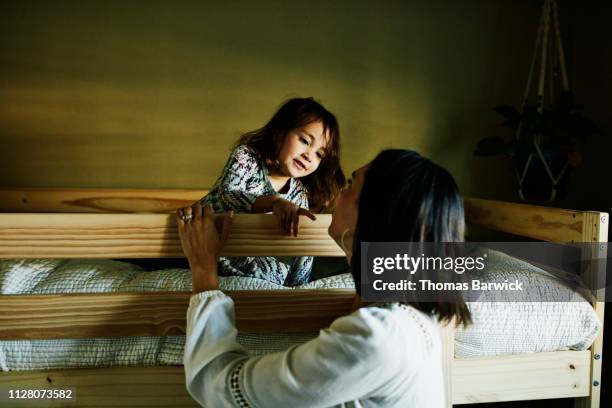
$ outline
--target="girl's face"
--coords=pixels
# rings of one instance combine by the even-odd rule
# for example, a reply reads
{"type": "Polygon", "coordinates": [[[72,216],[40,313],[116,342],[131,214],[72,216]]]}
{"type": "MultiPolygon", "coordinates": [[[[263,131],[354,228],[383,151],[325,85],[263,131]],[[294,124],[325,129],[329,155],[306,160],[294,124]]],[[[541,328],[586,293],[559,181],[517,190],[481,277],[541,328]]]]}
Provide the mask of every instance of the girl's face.
{"type": "Polygon", "coordinates": [[[318,167],[325,154],[325,149],[328,139],[328,135],[324,133],[324,129],[321,121],[314,121],[300,128],[294,129],[289,132],[285,138],[283,145],[279,153],[279,157],[280,171],[282,175],[295,178],[307,176],[315,171],[318,167]]]}
{"type": "Polygon", "coordinates": [[[329,235],[342,247],[351,250],[352,248],[353,233],[357,224],[359,200],[365,177],[370,164],[368,163],[352,173],[352,177],[348,181],[347,185],[338,196],[336,200],[334,213],[332,215],[332,221],[328,229],[329,235]],[[345,235],[343,244],[341,241],[343,233],[345,235]],[[349,234],[344,232],[348,230],[349,234]]]}

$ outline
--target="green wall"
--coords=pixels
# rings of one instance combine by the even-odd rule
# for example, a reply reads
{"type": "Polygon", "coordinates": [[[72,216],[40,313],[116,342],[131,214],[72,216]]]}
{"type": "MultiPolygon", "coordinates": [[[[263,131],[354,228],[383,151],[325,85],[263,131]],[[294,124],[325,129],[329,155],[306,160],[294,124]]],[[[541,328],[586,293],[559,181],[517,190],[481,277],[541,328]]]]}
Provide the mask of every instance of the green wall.
{"type": "Polygon", "coordinates": [[[4,1],[0,3],[0,133],[1,146],[0,184],[12,186],[134,187],[153,188],[207,188],[214,182],[226,159],[230,146],[241,133],[263,125],[283,100],[293,96],[315,96],[339,117],[343,141],[342,165],[349,173],[386,147],[413,148],[450,168],[466,194],[514,198],[513,182],[506,160],[472,158],[474,142],[497,129],[498,120],[491,108],[498,103],[519,103],[541,5],[537,2],[477,1],[459,2],[439,1],[296,1],[232,2],[110,1],[4,1]]]}

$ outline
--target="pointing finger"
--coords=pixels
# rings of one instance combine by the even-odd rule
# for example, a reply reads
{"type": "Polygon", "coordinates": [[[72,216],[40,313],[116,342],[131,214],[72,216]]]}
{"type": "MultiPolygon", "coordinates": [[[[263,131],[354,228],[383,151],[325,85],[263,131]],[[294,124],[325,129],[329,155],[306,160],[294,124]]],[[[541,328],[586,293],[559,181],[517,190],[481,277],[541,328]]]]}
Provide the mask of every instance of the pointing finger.
{"type": "Polygon", "coordinates": [[[316,216],[311,212],[308,210],[304,208],[300,208],[299,210],[299,214],[302,215],[306,216],[312,220],[314,221],[316,220],[316,216]]]}

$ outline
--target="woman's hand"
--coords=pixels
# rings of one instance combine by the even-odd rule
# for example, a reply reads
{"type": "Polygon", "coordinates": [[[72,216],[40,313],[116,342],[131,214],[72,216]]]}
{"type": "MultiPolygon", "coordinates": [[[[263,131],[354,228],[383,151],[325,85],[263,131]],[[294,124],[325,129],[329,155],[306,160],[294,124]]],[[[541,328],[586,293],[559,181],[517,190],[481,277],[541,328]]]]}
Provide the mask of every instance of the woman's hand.
{"type": "Polygon", "coordinates": [[[192,271],[193,287],[194,292],[217,289],[217,261],[231,229],[232,212],[216,217],[209,204],[202,208],[197,202],[193,207],[186,207],[177,211],[177,222],[182,248],[189,262],[192,271]]]}
{"type": "Polygon", "coordinates": [[[316,220],[315,215],[308,210],[300,207],[284,198],[279,197],[272,203],[272,211],[279,219],[281,229],[288,235],[298,236],[299,216],[303,215],[313,220],[316,220]]]}

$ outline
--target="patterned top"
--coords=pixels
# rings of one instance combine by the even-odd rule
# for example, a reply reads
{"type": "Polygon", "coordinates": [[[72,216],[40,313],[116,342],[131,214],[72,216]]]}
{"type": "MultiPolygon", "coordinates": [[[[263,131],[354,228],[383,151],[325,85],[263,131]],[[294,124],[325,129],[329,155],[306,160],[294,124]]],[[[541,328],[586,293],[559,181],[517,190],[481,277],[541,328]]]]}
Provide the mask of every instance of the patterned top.
{"type": "MultiPolygon", "coordinates": [[[[257,197],[262,196],[277,195],[301,207],[308,209],[308,191],[298,179],[290,178],[288,191],[284,194],[279,194],[272,185],[269,179],[267,167],[247,145],[239,145],[231,154],[221,174],[208,194],[200,200],[201,205],[210,204],[215,212],[225,212],[231,210],[240,213],[250,213],[257,197]]],[[[313,257],[239,257],[227,258],[221,257],[219,263],[219,274],[227,276],[245,276],[263,279],[286,286],[293,286],[307,283],[310,277],[313,261],[313,257]]]]}

